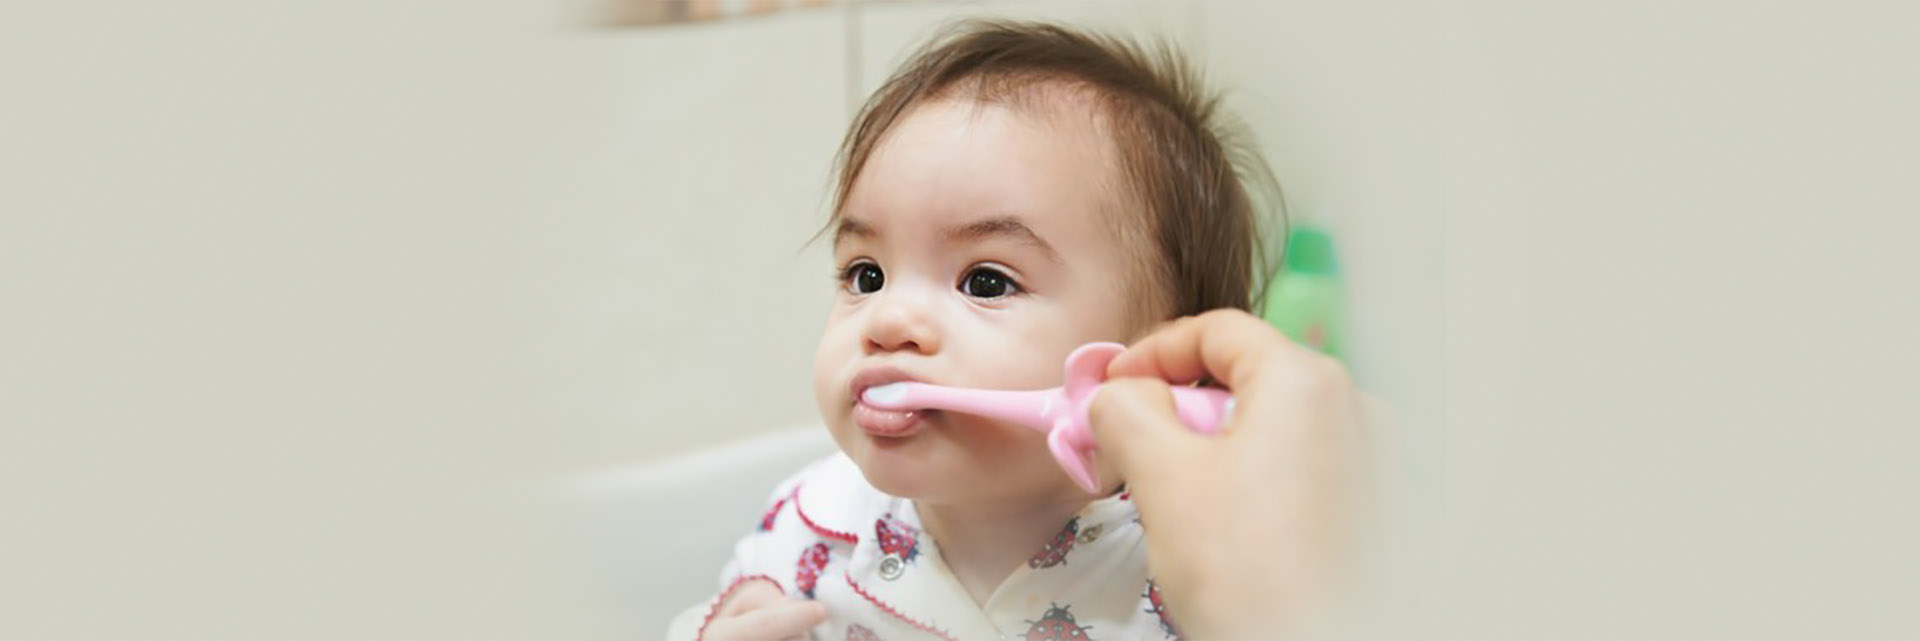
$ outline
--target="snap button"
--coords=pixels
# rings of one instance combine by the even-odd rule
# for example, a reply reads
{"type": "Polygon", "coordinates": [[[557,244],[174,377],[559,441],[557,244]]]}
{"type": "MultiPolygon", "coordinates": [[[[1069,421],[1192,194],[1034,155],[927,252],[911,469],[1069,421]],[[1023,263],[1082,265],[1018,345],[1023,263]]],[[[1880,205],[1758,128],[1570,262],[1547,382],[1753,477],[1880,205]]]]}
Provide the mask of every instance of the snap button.
{"type": "Polygon", "coordinates": [[[1077,538],[1079,544],[1090,544],[1096,541],[1102,533],[1103,527],[1099,524],[1095,524],[1080,531],[1077,538]]]}
{"type": "Polygon", "coordinates": [[[879,573],[882,578],[889,581],[897,579],[903,574],[905,564],[899,556],[895,554],[888,554],[882,560],[879,567],[879,573]]]}

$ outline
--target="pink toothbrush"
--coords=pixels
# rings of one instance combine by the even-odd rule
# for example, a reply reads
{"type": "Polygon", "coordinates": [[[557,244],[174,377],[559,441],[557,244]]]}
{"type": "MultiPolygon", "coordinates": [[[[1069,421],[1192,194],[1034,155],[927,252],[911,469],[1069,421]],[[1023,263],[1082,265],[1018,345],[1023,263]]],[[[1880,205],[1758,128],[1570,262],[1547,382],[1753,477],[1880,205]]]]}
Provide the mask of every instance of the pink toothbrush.
{"type": "MultiPolygon", "coordinates": [[[[862,392],[863,401],[879,409],[907,411],[921,409],[948,410],[978,415],[1022,425],[1047,434],[1049,447],[1057,462],[1077,484],[1092,494],[1101,491],[1089,457],[1095,446],[1087,417],[1094,392],[1104,380],[1108,363],[1126,349],[1118,343],[1090,343],[1075,350],[1066,361],[1064,387],[1026,391],[1009,391],[963,388],[908,382],[875,386],[862,392]]],[[[1189,427],[1204,434],[1217,433],[1232,411],[1234,400],[1226,391],[1212,388],[1174,387],[1172,391],[1178,417],[1189,427]]]]}

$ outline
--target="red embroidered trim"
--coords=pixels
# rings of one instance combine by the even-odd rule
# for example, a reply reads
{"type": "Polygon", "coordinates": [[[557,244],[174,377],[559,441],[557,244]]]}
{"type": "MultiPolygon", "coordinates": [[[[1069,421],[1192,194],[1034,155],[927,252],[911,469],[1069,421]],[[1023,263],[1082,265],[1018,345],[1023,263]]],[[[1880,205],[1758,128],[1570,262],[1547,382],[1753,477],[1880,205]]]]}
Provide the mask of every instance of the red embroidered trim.
{"type": "Polygon", "coordinates": [[[768,510],[764,513],[756,531],[771,532],[776,528],[779,514],[792,497],[791,492],[789,495],[781,497],[774,502],[768,510]]]}
{"type": "Polygon", "coordinates": [[[755,574],[737,577],[713,600],[696,633],[695,640],[699,641],[704,638],[705,631],[722,606],[732,594],[736,590],[747,582],[758,580],[767,581],[784,594],[785,590],[777,580],[767,575],[755,574]]]}
{"type": "Polygon", "coordinates": [[[924,632],[936,635],[948,641],[958,641],[958,639],[945,630],[939,629],[906,616],[887,604],[883,603],[860,587],[854,580],[851,573],[842,573],[852,590],[886,613],[895,617],[924,632]]]}
{"type": "Polygon", "coordinates": [[[805,514],[800,497],[800,486],[796,486],[793,492],[793,503],[795,510],[805,525],[812,529],[821,536],[849,543],[857,543],[858,539],[855,534],[833,530],[819,525],[805,514]]]}

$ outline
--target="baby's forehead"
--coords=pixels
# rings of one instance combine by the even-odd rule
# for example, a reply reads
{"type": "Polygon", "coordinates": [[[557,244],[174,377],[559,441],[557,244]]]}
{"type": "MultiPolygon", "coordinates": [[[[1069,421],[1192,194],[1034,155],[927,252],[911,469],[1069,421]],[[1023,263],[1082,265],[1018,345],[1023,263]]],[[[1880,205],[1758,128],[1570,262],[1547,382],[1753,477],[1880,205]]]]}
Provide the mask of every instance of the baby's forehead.
{"type": "MultiPolygon", "coordinates": [[[[1019,100],[976,99],[973,94],[944,95],[910,106],[885,134],[850,189],[849,197],[837,215],[912,203],[942,210],[957,208],[972,213],[989,209],[1005,213],[1031,212],[1040,215],[1088,220],[1113,229],[1142,227],[1145,218],[1130,177],[1105,118],[1093,114],[1082,92],[1053,91],[1019,100]]],[[[1006,94],[981,94],[994,98],[1012,98],[1006,94]]]]}

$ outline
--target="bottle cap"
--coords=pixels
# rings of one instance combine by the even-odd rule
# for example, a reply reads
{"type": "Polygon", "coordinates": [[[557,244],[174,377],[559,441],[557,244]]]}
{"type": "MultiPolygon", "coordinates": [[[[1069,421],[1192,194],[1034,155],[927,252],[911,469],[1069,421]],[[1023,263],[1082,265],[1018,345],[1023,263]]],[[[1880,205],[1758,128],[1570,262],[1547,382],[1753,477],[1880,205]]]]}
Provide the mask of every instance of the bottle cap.
{"type": "Polygon", "coordinates": [[[1284,255],[1285,271],[1300,274],[1333,275],[1338,270],[1331,236],[1319,228],[1300,226],[1291,231],[1284,255]]]}

